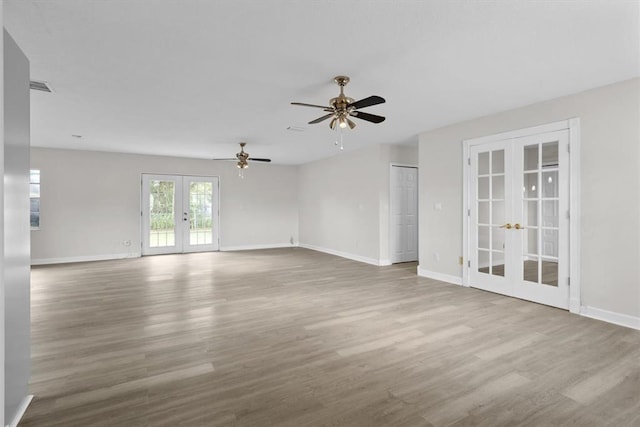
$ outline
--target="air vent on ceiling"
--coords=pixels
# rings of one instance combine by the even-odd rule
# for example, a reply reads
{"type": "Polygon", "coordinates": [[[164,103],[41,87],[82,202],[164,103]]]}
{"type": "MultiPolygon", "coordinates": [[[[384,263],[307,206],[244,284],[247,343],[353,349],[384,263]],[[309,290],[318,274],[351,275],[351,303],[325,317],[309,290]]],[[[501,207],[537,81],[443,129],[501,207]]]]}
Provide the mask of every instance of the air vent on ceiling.
{"type": "Polygon", "coordinates": [[[52,90],[47,82],[41,81],[30,81],[30,89],[33,90],[41,91],[46,92],[52,92],[52,90]]]}

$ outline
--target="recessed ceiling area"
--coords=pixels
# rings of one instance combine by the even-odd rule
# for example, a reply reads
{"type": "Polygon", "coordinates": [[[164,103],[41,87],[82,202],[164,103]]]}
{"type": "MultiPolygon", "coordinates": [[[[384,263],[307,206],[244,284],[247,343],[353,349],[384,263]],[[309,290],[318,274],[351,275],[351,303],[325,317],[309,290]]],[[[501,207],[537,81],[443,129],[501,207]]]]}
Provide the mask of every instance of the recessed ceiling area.
{"type": "Polygon", "coordinates": [[[362,123],[344,135],[345,151],[380,143],[416,143],[419,132],[639,76],[639,3],[613,0],[582,2],[499,1],[483,2],[357,0],[298,2],[286,0],[260,1],[206,1],[202,0],[106,1],[67,0],[55,1],[4,0],[4,25],[31,61],[31,80],[44,81],[56,89],[53,93],[32,91],[32,146],[204,158],[225,157],[242,141],[250,142],[253,156],[272,158],[274,164],[300,164],[337,154],[335,136],[326,123],[308,125],[315,112],[290,105],[291,101],[325,104],[339,93],[332,77],[345,74],[352,79],[345,92],[355,100],[374,94],[384,97],[387,101],[366,111],[387,117],[383,124],[362,123]]]}

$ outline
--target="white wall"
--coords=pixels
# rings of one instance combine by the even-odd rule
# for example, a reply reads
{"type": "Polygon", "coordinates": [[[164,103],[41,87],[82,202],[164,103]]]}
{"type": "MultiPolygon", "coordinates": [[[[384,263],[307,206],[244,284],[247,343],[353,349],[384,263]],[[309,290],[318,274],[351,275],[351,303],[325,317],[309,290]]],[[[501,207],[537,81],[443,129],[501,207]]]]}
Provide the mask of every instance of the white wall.
{"type": "Polygon", "coordinates": [[[29,160],[30,124],[29,61],[8,33],[4,32],[4,175],[4,249],[3,260],[5,292],[4,297],[5,350],[4,371],[5,390],[4,403],[5,421],[10,422],[20,416],[28,399],[28,384],[30,376],[30,274],[29,219],[29,160]]]}
{"type": "Polygon", "coordinates": [[[462,140],[578,117],[581,119],[581,204],[580,209],[581,231],[581,247],[582,305],[631,317],[640,317],[640,170],[640,78],[615,84],[426,132],[420,135],[420,267],[433,272],[460,277],[461,269],[458,263],[458,256],[462,255],[462,140]],[[434,202],[442,202],[443,208],[440,212],[433,209],[434,202]],[[441,262],[434,262],[432,253],[439,253],[441,262]]]}
{"type": "Polygon", "coordinates": [[[391,163],[415,163],[417,158],[417,148],[382,144],[350,152],[340,153],[333,157],[302,165],[299,173],[300,245],[328,252],[377,265],[389,263],[389,184],[391,163]]]}
{"type": "Polygon", "coordinates": [[[139,256],[141,237],[140,221],[141,185],[141,173],[220,176],[220,234],[222,250],[290,245],[290,238],[298,242],[297,166],[252,164],[245,171],[245,179],[240,179],[234,163],[194,159],[70,150],[31,148],[31,168],[41,169],[41,209],[40,230],[31,231],[32,263],[38,263],[134,256],[139,256]],[[124,246],[123,241],[131,240],[131,246],[124,246]]]}
{"type": "MultiPolygon", "coordinates": [[[[4,176],[4,85],[0,83],[0,176],[4,176]]],[[[5,396],[5,382],[4,369],[0,369],[0,426],[5,426],[5,416],[4,409],[6,401],[5,396]]],[[[0,367],[4,367],[5,361],[5,326],[4,315],[0,315],[0,367]]],[[[0,262],[0,313],[4,313],[5,301],[4,262],[0,262]]],[[[4,242],[4,185],[0,185],[0,208],[3,213],[0,216],[0,241],[4,242]]],[[[0,81],[4,82],[4,34],[0,30],[0,81]]],[[[0,23],[3,23],[3,2],[0,2],[0,23]]],[[[0,259],[4,260],[4,245],[0,245],[0,259]]]]}

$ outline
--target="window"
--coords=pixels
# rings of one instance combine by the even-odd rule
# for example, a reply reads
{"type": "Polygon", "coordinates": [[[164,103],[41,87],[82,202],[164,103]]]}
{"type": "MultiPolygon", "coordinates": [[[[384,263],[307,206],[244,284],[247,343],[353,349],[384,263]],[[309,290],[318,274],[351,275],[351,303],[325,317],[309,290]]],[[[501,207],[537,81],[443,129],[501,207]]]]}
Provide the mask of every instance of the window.
{"type": "Polygon", "coordinates": [[[30,179],[29,183],[30,191],[30,221],[31,229],[39,229],[40,223],[40,170],[32,169],[30,171],[30,179]]]}

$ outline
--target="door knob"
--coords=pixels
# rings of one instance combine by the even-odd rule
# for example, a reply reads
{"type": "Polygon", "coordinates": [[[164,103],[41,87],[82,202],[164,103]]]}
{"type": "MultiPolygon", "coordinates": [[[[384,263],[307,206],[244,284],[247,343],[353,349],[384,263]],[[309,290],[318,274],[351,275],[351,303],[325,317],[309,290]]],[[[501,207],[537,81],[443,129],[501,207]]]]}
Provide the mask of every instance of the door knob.
{"type": "Polygon", "coordinates": [[[518,230],[524,229],[525,227],[520,225],[519,223],[516,223],[514,226],[515,229],[518,230]]]}
{"type": "Polygon", "coordinates": [[[512,227],[513,226],[509,223],[506,224],[501,226],[498,228],[502,228],[511,229],[512,227]]]}

